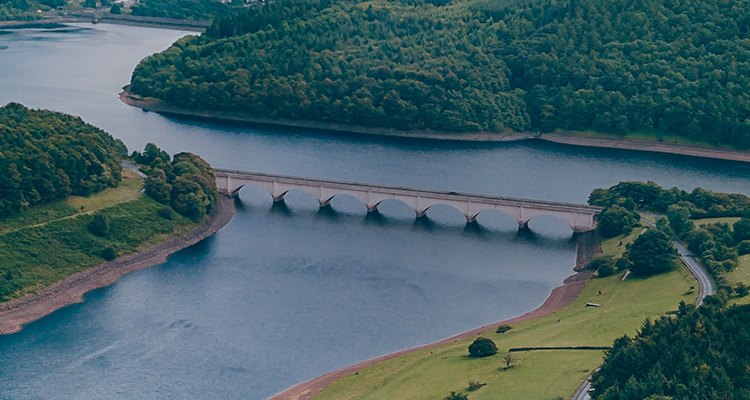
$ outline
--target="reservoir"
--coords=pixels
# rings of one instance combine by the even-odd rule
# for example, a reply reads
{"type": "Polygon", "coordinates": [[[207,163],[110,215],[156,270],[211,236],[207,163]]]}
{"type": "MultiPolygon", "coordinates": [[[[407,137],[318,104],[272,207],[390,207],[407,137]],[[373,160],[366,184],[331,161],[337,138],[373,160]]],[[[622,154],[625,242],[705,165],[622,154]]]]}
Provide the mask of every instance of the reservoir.
{"type": "MultiPolygon", "coordinates": [[[[480,229],[466,229],[464,216],[447,206],[429,209],[429,223],[415,223],[414,213],[401,202],[383,204],[381,217],[367,217],[364,205],[351,198],[335,198],[332,212],[318,212],[317,201],[303,193],[289,193],[285,206],[273,206],[270,196],[257,187],[242,189],[235,219],[214,236],[171,257],[166,263],[124,277],[113,286],[90,293],[83,303],[64,308],[12,335],[0,337],[0,399],[132,399],[139,398],[264,399],[297,383],[362,360],[430,342],[530,311],[543,303],[548,293],[574,271],[575,245],[567,224],[553,218],[537,217],[530,222],[531,231],[517,232],[516,222],[504,214],[488,212],[479,216],[480,229]]],[[[584,203],[593,188],[609,186],[623,180],[652,180],[663,186],[689,190],[698,186],[718,191],[750,193],[749,167],[734,163],[611,150],[577,148],[534,142],[483,144],[401,140],[338,135],[320,131],[232,125],[165,117],[123,105],[117,97],[139,59],[164,49],[187,32],[106,25],[77,25],[57,29],[0,31],[0,78],[0,106],[11,101],[77,115],[123,140],[132,151],[152,141],[169,152],[193,151],[215,167],[441,190],[584,203]]]]}

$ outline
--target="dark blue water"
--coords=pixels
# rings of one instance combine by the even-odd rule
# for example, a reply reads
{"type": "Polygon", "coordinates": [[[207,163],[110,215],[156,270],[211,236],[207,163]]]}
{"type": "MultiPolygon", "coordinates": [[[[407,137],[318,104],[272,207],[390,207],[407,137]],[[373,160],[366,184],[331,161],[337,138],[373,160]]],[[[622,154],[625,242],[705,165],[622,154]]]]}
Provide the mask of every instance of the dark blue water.
{"type": "MultiPolygon", "coordinates": [[[[244,188],[236,218],[217,235],[170,258],[167,263],[126,276],[111,287],[90,293],[82,304],[67,307],[13,335],[0,337],[0,399],[100,399],[169,398],[262,399],[301,381],[371,357],[436,340],[534,309],[571,272],[576,257],[569,227],[554,218],[535,217],[530,224],[533,233],[517,233],[514,220],[496,211],[480,214],[480,230],[465,230],[463,216],[450,207],[434,207],[428,213],[431,223],[416,223],[409,207],[395,201],[382,204],[382,218],[367,217],[364,206],[351,198],[335,198],[333,213],[317,211],[317,201],[303,193],[290,193],[286,208],[273,207],[270,197],[259,188],[244,188]]],[[[689,190],[698,186],[724,191],[750,193],[749,168],[736,164],[619,151],[582,149],[538,143],[483,145],[345,137],[314,131],[245,127],[166,118],[122,105],[116,96],[140,58],[165,48],[184,32],[101,25],[82,25],[66,30],[22,30],[0,35],[0,44],[10,47],[0,52],[0,105],[14,100],[32,107],[53,109],[77,115],[122,139],[132,150],[152,141],[170,152],[195,151],[217,167],[326,178],[584,203],[592,188],[611,185],[621,180],[648,180],[689,190]]]]}

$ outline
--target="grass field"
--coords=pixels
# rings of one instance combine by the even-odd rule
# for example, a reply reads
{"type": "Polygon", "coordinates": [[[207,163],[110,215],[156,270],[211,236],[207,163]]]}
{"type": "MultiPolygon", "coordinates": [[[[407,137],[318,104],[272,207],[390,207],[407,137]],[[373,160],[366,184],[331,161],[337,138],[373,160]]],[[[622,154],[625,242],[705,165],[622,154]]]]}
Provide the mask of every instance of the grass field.
{"type": "MultiPolygon", "coordinates": [[[[0,236],[0,301],[7,301],[38,290],[63,279],[70,275],[104,263],[103,251],[111,246],[120,256],[132,253],[170,238],[188,232],[198,224],[175,213],[172,219],[168,220],[158,216],[158,212],[163,206],[147,196],[141,196],[135,200],[127,202],[119,202],[98,211],[109,218],[109,232],[103,237],[95,236],[87,229],[87,225],[93,218],[93,214],[87,213],[5,233],[0,236]]],[[[114,202],[114,197],[95,203],[100,206],[114,202]]]]}
{"type": "Polygon", "coordinates": [[[0,234],[30,226],[47,223],[59,219],[93,211],[112,206],[132,198],[142,190],[144,185],[144,180],[128,169],[123,169],[123,178],[118,188],[109,188],[88,197],[72,196],[65,199],[34,207],[23,212],[0,219],[0,234]]]}
{"type": "MultiPolygon", "coordinates": [[[[482,359],[469,359],[467,349],[472,340],[461,341],[439,347],[413,352],[363,370],[339,380],[316,396],[315,400],[366,399],[442,399],[452,391],[466,393],[471,400],[508,399],[540,400],[569,399],[579,384],[602,363],[603,351],[560,350],[521,352],[511,353],[517,360],[506,370],[502,358],[509,348],[535,346],[610,346],[614,338],[627,334],[634,335],[645,317],[656,318],[676,308],[681,300],[692,304],[698,293],[689,287],[698,287],[697,282],[685,267],[681,265],[673,271],[645,279],[630,278],[620,283],[621,273],[605,278],[592,279],[575,302],[557,313],[538,319],[515,324],[512,330],[504,334],[489,333],[481,335],[495,341],[499,349],[498,355],[482,359]],[[468,392],[466,388],[470,379],[488,384],[475,392],[468,392]],[[600,303],[601,307],[584,307],[587,302],[600,303]]],[[[642,231],[637,228],[633,233],[606,241],[602,247],[608,254],[617,254],[642,231]]]]}
{"type": "Polygon", "coordinates": [[[696,225],[706,225],[720,222],[725,223],[729,223],[727,224],[732,225],[741,219],[738,217],[722,217],[720,218],[706,218],[693,220],[696,225]]]}

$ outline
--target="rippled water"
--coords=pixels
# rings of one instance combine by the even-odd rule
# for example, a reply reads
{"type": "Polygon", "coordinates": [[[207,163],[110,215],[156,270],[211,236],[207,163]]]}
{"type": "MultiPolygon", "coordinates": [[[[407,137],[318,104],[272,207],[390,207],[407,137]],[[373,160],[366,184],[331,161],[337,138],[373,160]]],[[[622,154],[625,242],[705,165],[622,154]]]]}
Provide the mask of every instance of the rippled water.
{"type": "MultiPolygon", "coordinates": [[[[463,216],[450,207],[436,207],[427,212],[432,223],[415,223],[411,209],[395,201],[383,205],[381,218],[368,217],[362,204],[348,197],[334,199],[334,213],[317,211],[317,202],[302,192],[291,192],[286,207],[273,206],[270,197],[259,188],[243,188],[236,218],[217,235],[171,257],[167,263],[126,276],[111,287],[90,293],[83,304],[70,306],[26,327],[21,333],[0,338],[0,399],[265,398],[291,385],[354,362],[439,339],[534,309],[572,271],[575,255],[569,227],[552,217],[531,220],[532,233],[517,233],[514,220],[496,211],[480,214],[480,230],[465,230],[463,216]]],[[[102,25],[78,25],[68,29],[11,31],[0,36],[0,80],[0,105],[11,101],[75,114],[119,137],[133,150],[151,140],[170,152],[193,151],[218,167],[316,177],[583,203],[592,189],[626,180],[648,180],[689,190],[698,186],[724,191],[750,193],[747,167],[736,164],[620,151],[583,149],[534,142],[488,145],[345,137],[318,131],[225,125],[164,117],[122,105],[116,96],[140,58],[165,48],[185,32],[102,25]]]]}

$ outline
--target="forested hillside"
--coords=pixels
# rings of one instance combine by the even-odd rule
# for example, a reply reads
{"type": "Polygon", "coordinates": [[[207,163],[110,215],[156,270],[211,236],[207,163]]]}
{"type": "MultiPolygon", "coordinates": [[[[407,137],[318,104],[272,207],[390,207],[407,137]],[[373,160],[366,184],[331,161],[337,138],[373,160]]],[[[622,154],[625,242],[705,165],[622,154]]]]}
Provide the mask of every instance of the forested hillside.
{"type": "Polygon", "coordinates": [[[676,317],[664,317],[655,322],[646,321],[635,338],[625,336],[615,340],[612,350],[608,351],[601,369],[593,375],[592,384],[594,391],[591,397],[597,400],[656,400],[679,399],[691,400],[720,399],[750,399],[750,305],[722,310],[712,307],[702,307],[698,309],[682,303],[676,317]]]}
{"type": "Polygon", "coordinates": [[[658,136],[668,132],[694,140],[750,147],[750,3],[688,0],[656,1],[553,0],[512,2],[497,0],[462,1],[436,0],[279,0],[216,20],[202,37],[186,37],[164,52],[145,59],[133,73],[132,92],[189,108],[233,111],[255,115],[353,123],[370,126],[458,131],[551,130],[592,130],[617,133],[643,131],[658,136]]]}
{"type": "Polygon", "coordinates": [[[86,196],[109,187],[116,187],[121,179],[121,159],[127,155],[127,150],[121,141],[73,116],[42,110],[31,110],[19,104],[12,103],[0,108],[0,217],[29,207],[74,195],[86,196]]]}
{"type": "MultiPolygon", "coordinates": [[[[219,0],[140,0],[131,7],[132,15],[139,16],[181,19],[200,20],[210,20],[215,17],[228,14],[232,8],[230,3],[223,3],[219,0]]],[[[240,2],[233,5],[240,5],[244,3],[240,2]]]]}

